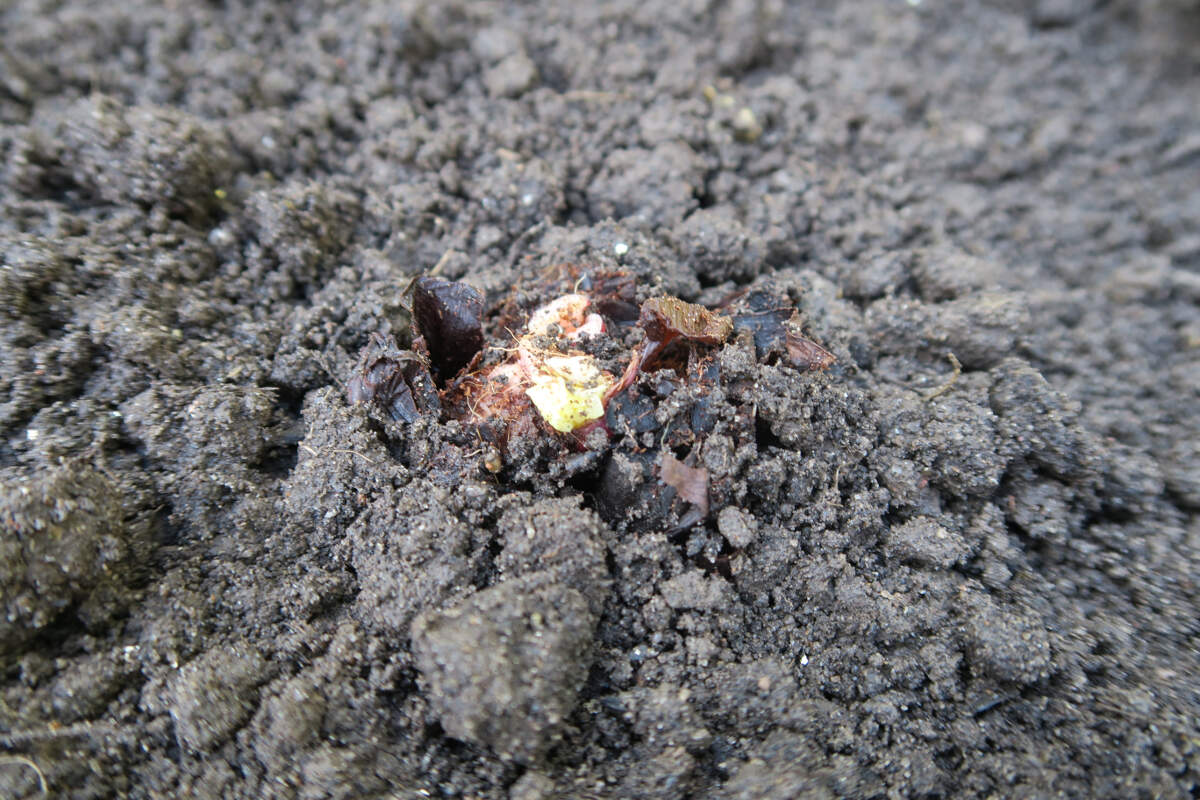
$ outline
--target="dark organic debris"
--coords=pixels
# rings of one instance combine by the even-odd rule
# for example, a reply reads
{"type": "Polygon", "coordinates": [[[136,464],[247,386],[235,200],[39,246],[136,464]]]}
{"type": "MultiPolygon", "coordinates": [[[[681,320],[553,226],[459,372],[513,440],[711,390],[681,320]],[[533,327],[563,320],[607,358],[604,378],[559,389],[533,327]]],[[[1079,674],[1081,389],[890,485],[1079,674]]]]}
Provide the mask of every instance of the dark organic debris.
{"type": "Polygon", "coordinates": [[[412,307],[415,332],[424,342],[429,352],[433,371],[442,382],[449,380],[471,361],[482,350],[484,341],[482,330],[483,300],[479,292],[466,283],[450,281],[441,278],[425,276],[418,279],[414,285],[412,307]]]}
{"type": "Polygon", "coordinates": [[[738,314],[733,317],[734,330],[740,333],[748,331],[752,336],[757,357],[761,360],[766,360],[770,357],[778,355],[783,348],[786,340],[786,332],[783,326],[791,312],[786,309],[781,309],[738,314]]]}
{"type": "Polygon", "coordinates": [[[612,272],[607,271],[596,273],[581,272],[577,280],[578,290],[586,292],[592,299],[592,303],[597,312],[616,322],[633,322],[639,317],[639,309],[636,299],[636,284],[633,276],[627,272],[619,271],[612,272]]]}
{"type": "Polygon", "coordinates": [[[786,335],[786,349],[790,362],[795,366],[806,370],[825,369],[829,367],[836,361],[836,357],[820,345],[796,331],[789,329],[786,335]]]}
{"type": "Polygon", "coordinates": [[[785,348],[787,330],[785,324],[795,312],[790,304],[781,301],[777,294],[763,289],[757,289],[742,296],[738,305],[747,309],[732,316],[734,330],[740,333],[749,331],[753,337],[757,356],[761,360],[767,360],[781,355],[785,348]]]}
{"type": "MultiPolygon", "coordinates": [[[[758,288],[738,303],[743,312],[730,316],[670,296],[657,296],[636,305],[636,285],[628,273],[592,272],[569,265],[546,277],[543,293],[554,297],[528,313],[514,292],[493,309],[510,338],[484,355],[482,296],[469,285],[426,276],[413,282],[413,351],[401,350],[391,338],[376,337],[364,352],[357,373],[346,388],[351,402],[375,402],[395,419],[411,421],[424,412],[437,411],[467,424],[493,454],[485,465],[492,474],[526,455],[531,444],[553,430],[567,435],[574,450],[603,449],[615,431],[608,421],[616,407],[622,430],[650,433],[656,426],[654,409],[660,399],[684,384],[705,397],[704,387],[720,385],[720,366],[714,358],[697,358],[698,350],[723,345],[735,330],[752,333],[759,360],[784,359],[802,369],[819,369],[831,365],[834,356],[798,333],[798,317],[780,293],[758,288]],[[609,338],[599,346],[611,348],[623,338],[611,329],[635,318],[645,337],[633,351],[618,381],[589,350],[597,339],[609,338]],[[645,372],[659,373],[650,395],[628,398],[621,395],[645,372]]],[[[708,514],[707,473],[665,457],[661,466],[663,481],[691,506],[688,514],[702,520],[708,514]]],[[[684,427],[672,431],[672,436],[706,437],[718,422],[707,401],[693,402],[684,427]]]]}
{"type": "Polygon", "coordinates": [[[697,344],[714,345],[722,344],[734,330],[731,318],[716,313],[702,306],[689,303],[673,297],[657,297],[648,299],[642,304],[639,323],[646,333],[646,337],[638,351],[631,360],[621,378],[608,392],[606,401],[631,385],[640,371],[647,369],[676,341],[683,341],[697,344]]]}
{"type": "Polygon", "coordinates": [[[729,318],[711,311],[703,306],[690,303],[671,297],[657,297],[649,299],[642,304],[640,322],[650,340],[658,342],[663,346],[679,338],[705,344],[714,345],[723,343],[732,331],[732,322],[729,318]]]}
{"type": "Polygon", "coordinates": [[[401,349],[393,337],[375,333],[363,351],[355,374],[346,385],[347,400],[352,404],[372,402],[396,420],[412,422],[423,412],[435,412],[441,410],[438,395],[425,360],[415,352],[401,349]]]}
{"type": "Polygon", "coordinates": [[[753,337],[756,353],[759,359],[768,360],[784,354],[792,365],[804,370],[826,369],[836,361],[836,357],[823,347],[799,332],[800,320],[793,307],[779,302],[775,295],[758,289],[744,297],[748,311],[734,315],[732,320],[733,328],[738,332],[749,331],[753,337]]]}

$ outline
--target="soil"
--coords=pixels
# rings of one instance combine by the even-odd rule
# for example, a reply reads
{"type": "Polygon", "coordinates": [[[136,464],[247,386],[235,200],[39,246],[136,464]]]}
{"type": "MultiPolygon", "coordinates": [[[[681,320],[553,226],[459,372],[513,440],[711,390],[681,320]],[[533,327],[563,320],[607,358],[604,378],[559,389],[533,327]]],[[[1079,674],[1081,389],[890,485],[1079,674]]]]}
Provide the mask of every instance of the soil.
{"type": "MultiPolygon", "coordinates": [[[[104,3],[15,0],[0,9],[0,171],[0,796],[15,797],[409,798],[1197,797],[1200,783],[1200,9],[1193,1],[1057,0],[808,2],[643,0],[597,4],[428,2],[104,3]],[[690,352],[682,367],[650,370],[609,407],[610,432],[581,441],[532,424],[497,450],[473,426],[442,412],[404,420],[346,398],[362,352],[382,335],[410,346],[409,283],[430,270],[482,292],[488,342],[503,342],[506,324],[567,290],[579,272],[633,275],[637,302],[662,294],[713,307],[758,292],[796,308],[804,333],[838,358],[829,370],[799,370],[743,333],[690,352]]],[[[640,340],[637,325],[615,322],[610,362],[640,340]]]]}

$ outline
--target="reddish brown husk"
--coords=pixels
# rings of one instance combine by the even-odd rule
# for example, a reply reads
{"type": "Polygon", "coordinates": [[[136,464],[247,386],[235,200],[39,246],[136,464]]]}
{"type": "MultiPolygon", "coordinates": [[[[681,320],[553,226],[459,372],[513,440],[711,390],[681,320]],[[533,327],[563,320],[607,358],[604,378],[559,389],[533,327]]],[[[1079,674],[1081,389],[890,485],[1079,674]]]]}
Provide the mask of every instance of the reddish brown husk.
{"type": "Polygon", "coordinates": [[[497,368],[504,366],[506,362],[461,377],[442,394],[449,416],[479,426],[485,437],[503,445],[513,431],[507,430],[517,420],[528,420],[528,425],[522,425],[520,429],[532,431],[536,429],[533,406],[524,391],[525,387],[517,382],[506,383],[492,377],[497,368]]]}
{"type": "Polygon", "coordinates": [[[416,352],[400,349],[393,337],[373,334],[370,342],[363,351],[356,371],[346,385],[347,400],[352,404],[372,402],[394,419],[412,423],[423,412],[436,412],[440,410],[439,398],[425,360],[416,352]]]}
{"type": "MultiPolygon", "coordinates": [[[[820,345],[789,327],[786,336],[786,349],[790,362],[796,367],[806,370],[820,370],[827,369],[836,361],[836,357],[820,345]]],[[[796,324],[795,317],[791,323],[796,324]]]]}
{"type": "Polygon", "coordinates": [[[689,467],[668,452],[664,452],[661,459],[660,472],[662,481],[675,489],[679,497],[694,506],[701,516],[707,516],[709,504],[709,474],[707,469],[700,467],[689,467]]]}
{"type": "Polygon", "coordinates": [[[666,344],[679,337],[698,343],[714,345],[723,343],[732,331],[732,322],[730,318],[711,311],[703,306],[686,302],[674,297],[657,297],[648,299],[642,304],[639,323],[646,331],[648,339],[666,344]]]}
{"type": "Polygon", "coordinates": [[[631,385],[636,379],[639,372],[650,367],[669,345],[678,340],[707,345],[720,345],[732,334],[733,324],[730,318],[711,311],[704,307],[671,297],[648,298],[642,305],[638,324],[645,330],[646,338],[630,362],[619,381],[606,393],[605,402],[631,385]]]}
{"type": "Polygon", "coordinates": [[[429,351],[431,365],[440,382],[448,381],[471,362],[484,345],[482,329],[483,299],[479,292],[468,284],[427,276],[417,280],[414,285],[412,306],[414,334],[423,339],[429,351]]]}
{"type": "Polygon", "coordinates": [[[800,333],[800,319],[793,307],[770,292],[759,289],[747,293],[744,300],[747,310],[733,316],[733,328],[739,332],[748,332],[752,334],[757,355],[760,359],[769,360],[785,355],[789,363],[802,370],[825,369],[837,361],[835,356],[820,345],[800,333]]]}

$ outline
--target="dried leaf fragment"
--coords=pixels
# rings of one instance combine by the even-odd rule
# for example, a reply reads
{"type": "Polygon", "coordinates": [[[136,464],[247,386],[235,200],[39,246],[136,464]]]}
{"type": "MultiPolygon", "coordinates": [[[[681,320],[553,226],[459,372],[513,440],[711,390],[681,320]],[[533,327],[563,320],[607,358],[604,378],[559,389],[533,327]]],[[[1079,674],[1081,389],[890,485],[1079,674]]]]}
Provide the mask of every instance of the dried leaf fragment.
{"type": "Polygon", "coordinates": [[[712,345],[721,344],[729,337],[733,328],[731,319],[711,311],[703,306],[689,303],[674,297],[655,297],[643,302],[639,322],[646,331],[648,339],[665,344],[679,338],[712,345]]]}
{"type": "Polygon", "coordinates": [[[820,345],[789,327],[786,337],[786,348],[790,362],[796,367],[807,370],[820,370],[827,369],[836,361],[836,357],[820,345]]]}
{"type": "Polygon", "coordinates": [[[729,317],[718,314],[702,306],[689,303],[674,297],[657,297],[649,299],[642,304],[639,324],[645,331],[647,337],[630,362],[619,381],[609,390],[606,401],[631,385],[639,373],[653,364],[654,360],[664,352],[668,346],[678,340],[694,342],[698,344],[715,345],[724,343],[733,331],[733,322],[729,317]]]}
{"type": "Polygon", "coordinates": [[[664,451],[661,458],[660,471],[662,482],[675,489],[680,498],[693,505],[702,516],[707,514],[709,506],[708,492],[709,488],[709,474],[707,469],[702,467],[689,467],[669,453],[664,451]]]}
{"type": "Polygon", "coordinates": [[[346,385],[347,400],[352,404],[372,402],[396,420],[412,422],[423,412],[440,410],[439,399],[426,363],[420,355],[400,348],[393,337],[373,334],[370,342],[363,351],[356,371],[346,385]]]}

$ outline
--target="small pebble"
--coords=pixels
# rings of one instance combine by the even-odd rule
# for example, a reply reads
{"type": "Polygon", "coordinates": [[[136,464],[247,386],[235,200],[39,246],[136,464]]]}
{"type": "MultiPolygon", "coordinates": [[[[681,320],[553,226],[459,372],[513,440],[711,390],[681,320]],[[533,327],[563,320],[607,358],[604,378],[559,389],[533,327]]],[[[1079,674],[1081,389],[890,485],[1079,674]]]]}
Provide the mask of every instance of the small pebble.
{"type": "Polygon", "coordinates": [[[761,135],[763,130],[754,113],[749,107],[743,107],[736,114],[733,121],[733,127],[735,138],[742,142],[751,143],[757,140],[761,135]]]}

